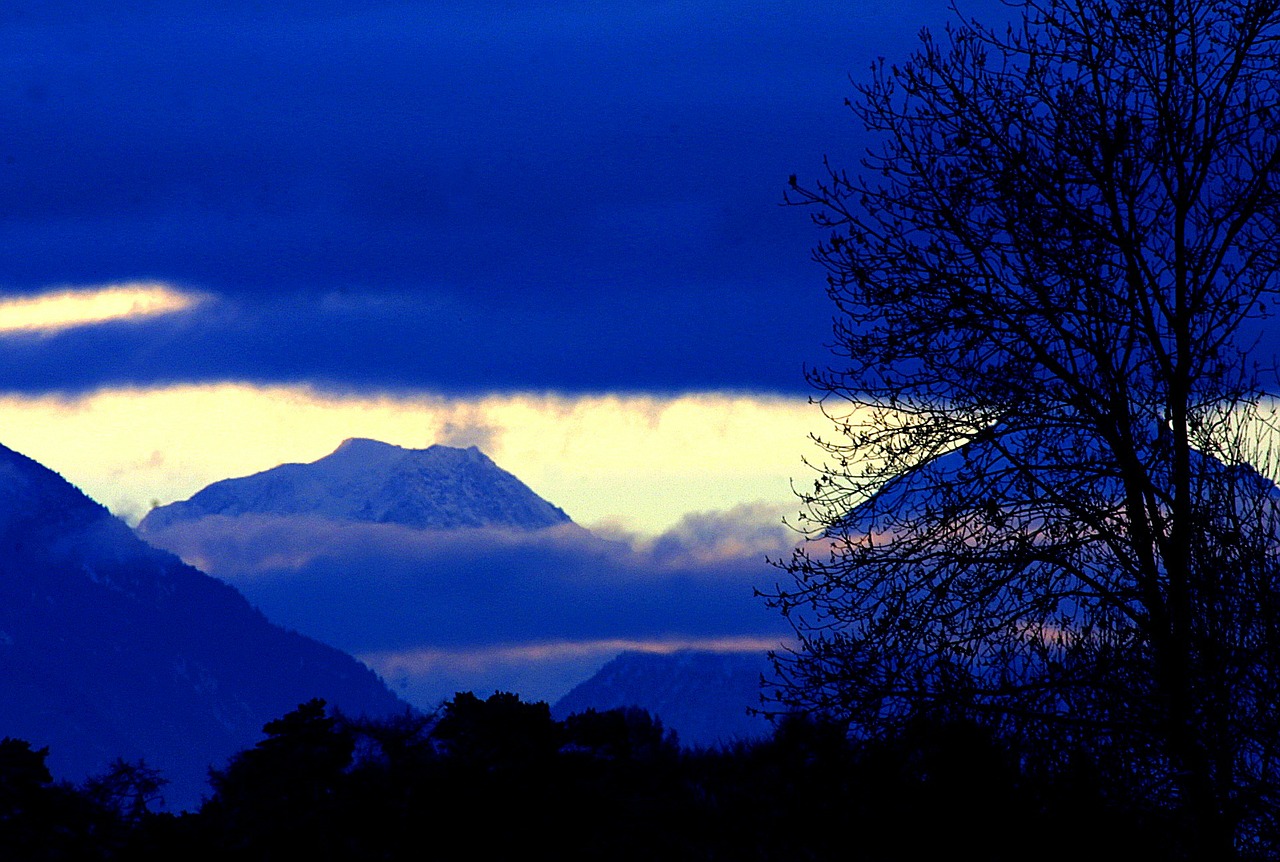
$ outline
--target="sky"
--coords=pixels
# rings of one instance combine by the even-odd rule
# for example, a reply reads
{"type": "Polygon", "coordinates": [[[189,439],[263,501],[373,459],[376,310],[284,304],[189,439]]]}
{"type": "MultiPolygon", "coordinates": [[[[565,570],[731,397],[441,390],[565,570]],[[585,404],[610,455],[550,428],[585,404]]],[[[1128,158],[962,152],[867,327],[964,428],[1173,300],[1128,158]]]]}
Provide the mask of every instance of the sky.
{"type": "Polygon", "coordinates": [[[221,478],[322,456],[348,436],[371,436],[412,447],[461,440],[494,446],[491,455],[581,522],[659,533],[687,514],[764,500],[782,506],[822,419],[808,403],[803,367],[826,362],[830,316],[806,212],[780,205],[789,174],[817,177],[824,155],[851,164],[866,143],[842,102],[876,56],[905,57],[921,28],[954,20],[944,1],[872,2],[458,2],[190,0],[13,0],[0,9],[0,301],[0,442],[42,460],[128,519],[221,478]]]}

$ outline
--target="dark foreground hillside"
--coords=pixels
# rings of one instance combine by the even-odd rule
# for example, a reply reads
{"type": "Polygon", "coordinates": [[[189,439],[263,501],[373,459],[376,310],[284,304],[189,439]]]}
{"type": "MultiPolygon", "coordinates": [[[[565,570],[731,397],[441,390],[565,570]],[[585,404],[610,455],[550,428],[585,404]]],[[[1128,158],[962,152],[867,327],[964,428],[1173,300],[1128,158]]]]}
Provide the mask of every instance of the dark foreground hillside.
{"type": "Polygon", "coordinates": [[[982,858],[987,860],[1176,859],[1176,829],[1157,814],[1133,809],[1082,760],[1075,770],[1048,781],[970,724],[923,725],[893,741],[855,745],[837,728],[797,720],[785,723],[767,740],[720,749],[683,751],[646,711],[588,712],[553,721],[548,706],[497,693],[486,700],[460,693],[436,715],[353,722],[326,712],[323,702],[313,701],[266,725],[264,738],[213,775],[212,795],[198,811],[176,815],[151,811],[161,787],[145,765],[118,763],[113,772],[78,787],[51,782],[40,752],[15,739],[0,743],[0,858],[63,860],[149,859],[284,860],[513,859],[537,855],[562,860],[777,860],[982,858]]]}

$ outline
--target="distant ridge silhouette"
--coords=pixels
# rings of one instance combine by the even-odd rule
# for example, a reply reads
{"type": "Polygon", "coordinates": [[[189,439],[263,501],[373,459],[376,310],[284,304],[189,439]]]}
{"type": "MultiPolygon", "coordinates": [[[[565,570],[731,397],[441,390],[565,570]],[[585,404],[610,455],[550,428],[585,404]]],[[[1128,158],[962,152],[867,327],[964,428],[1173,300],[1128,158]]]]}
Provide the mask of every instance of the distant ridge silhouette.
{"type": "Polygon", "coordinates": [[[766,653],[729,653],[699,650],[681,650],[669,654],[624,651],[554,704],[553,713],[559,719],[590,709],[601,711],[625,707],[639,707],[660,718],[667,729],[676,731],[681,745],[706,747],[767,736],[772,728],[766,719],[748,714],[748,708],[760,706],[760,675],[771,672],[766,653]]]}

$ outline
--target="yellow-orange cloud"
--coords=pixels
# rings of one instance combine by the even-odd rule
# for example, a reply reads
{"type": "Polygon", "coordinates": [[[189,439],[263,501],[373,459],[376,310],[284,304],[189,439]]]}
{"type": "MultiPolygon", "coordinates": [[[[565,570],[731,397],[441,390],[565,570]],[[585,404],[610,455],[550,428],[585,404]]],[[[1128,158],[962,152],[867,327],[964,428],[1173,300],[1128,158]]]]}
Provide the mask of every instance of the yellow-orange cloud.
{"type": "Polygon", "coordinates": [[[137,282],[90,287],[61,289],[34,295],[0,299],[0,336],[19,334],[54,334],[68,329],[114,321],[132,321],[188,310],[204,300],[198,295],[181,291],[163,283],[137,282]]]}

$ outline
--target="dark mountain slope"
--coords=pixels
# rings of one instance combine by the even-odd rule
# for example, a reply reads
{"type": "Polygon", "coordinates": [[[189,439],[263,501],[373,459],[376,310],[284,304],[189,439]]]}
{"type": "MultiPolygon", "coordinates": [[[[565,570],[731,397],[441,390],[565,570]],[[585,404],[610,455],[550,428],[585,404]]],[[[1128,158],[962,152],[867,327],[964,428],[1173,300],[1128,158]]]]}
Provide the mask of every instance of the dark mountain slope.
{"type": "Polygon", "coordinates": [[[264,723],[317,696],[352,714],[389,714],[405,708],[372,672],[344,653],[271,624],[233,588],[140,541],[129,528],[52,471],[0,445],[0,688],[0,735],[20,737],[50,748],[50,765],[58,775],[76,779],[116,758],[144,758],[173,781],[168,797],[182,806],[196,802],[209,767],[256,740],[264,723]]]}

